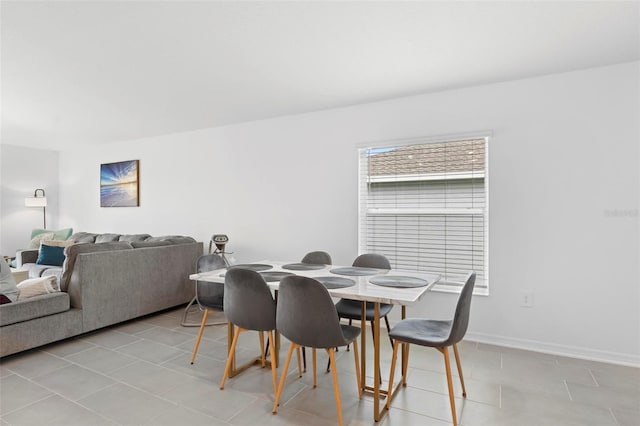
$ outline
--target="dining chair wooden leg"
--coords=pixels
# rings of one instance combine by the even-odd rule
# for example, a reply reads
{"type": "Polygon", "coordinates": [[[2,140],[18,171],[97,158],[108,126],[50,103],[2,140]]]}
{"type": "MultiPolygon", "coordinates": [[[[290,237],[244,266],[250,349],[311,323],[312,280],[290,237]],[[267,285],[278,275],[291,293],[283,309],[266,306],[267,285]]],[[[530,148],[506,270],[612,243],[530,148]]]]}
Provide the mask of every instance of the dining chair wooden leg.
{"type": "MultiPolygon", "coordinates": [[[[349,319],[349,321],[348,325],[351,326],[352,324],[352,319],[349,319]]],[[[350,349],[350,345],[347,345],[346,350],[349,351],[350,349]]]]}
{"type": "Polygon", "coordinates": [[[264,339],[264,335],[262,331],[259,331],[260,350],[261,356],[261,367],[264,368],[266,364],[265,363],[265,359],[266,357],[265,352],[264,339]]]}
{"type": "Polygon", "coordinates": [[[395,371],[397,356],[398,349],[400,345],[400,341],[395,341],[393,347],[392,359],[391,363],[389,381],[388,391],[386,400],[385,405],[387,410],[391,409],[390,408],[391,397],[393,390],[394,375],[395,371]]]}
{"type": "Polygon", "coordinates": [[[461,384],[462,388],[462,393],[463,397],[467,397],[466,392],[461,365],[461,363],[457,346],[457,344],[453,344],[453,349],[456,361],[458,371],[461,384]]]}
{"type": "Polygon", "coordinates": [[[440,350],[444,357],[446,374],[451,408],[452,414],[453,425],[457,426],[457,420],[455,402],[451,371],[450,361],[448,347],[444,347],[437,350],[440,350]]]}
{"type": "Polygon", "coordinates": [[[208,314],[209,310],[205,308],[203,315],[202,321],[200,327],[194,347],[192,355],[191,364],[195,364],[194,363],[197,353],[199,346],[203,333],[205,327],[208,314]]]}
{"type": "Polygon", "coordinates": [[[341,406],[339,386],[338,378],[337,373],[337,368],[334,353],[334,349],[329,347],[328,351],[329,357],[331,363],[334,391],[335,399],[338,418],[338,424],[341,426],[343,425],[342,411],[341,406]]]}
{"type": "Polygon", "coordinates": [[[277,409],[286,378],[289,365],[293,352],[297,344],[291,342],[289,348],[281,376],[280,382],[276,394],[273,408],[272,413],[275,414],[277,413],[277,409]]]}
{"type": "MultiPolygon", "coordinates": [[[[388,334],[389,335],[390,331],[390,326],[389,321],[387,316],[384,317],[384,318],[388,334]]],[[[391,346],[392,348],[394,343],[392,338],[389,336],[389,338],[391,346]]]]}
{"type": "Polygon", "coordinates": [[[312,348],[312,354],[313,374],[313,388],[316,388],[317,386],[317,373],[316,354],[316,348],[312,348]]]}
{"type": "Polygon", "coordinates": [[[302,373],[301,354],[301,347],[299,346],[297,346],[296,350],[298,367],[299,377],[302,377],[302,373]]]}
{"type": "Polygon", "coordinates": [[[274,398],[277,392],[277,375],[275,359],[275,349],[274,332],[271,330],[267,332],[267,343],[270,344],[271,366],[272,376],[274,391],[274,398]]]}
{"type": "Polygon", "coordinates": [[[225,368],[221,382],[220,387],[221,390],[224,389],[224,385],[230,371],[233,358],[234,354],[235,354],[235,350],[239,335],[242,330],[240,327],[236,327],[232,343],[227,356],[227,360],[225,368]]]}
{"type": "MultiPolygon", "coordinates": [[[[371,323],[372,337],[375,345],[376,332],[379,332],[379,330],[376,330],[374,321],[372,319],[371,323]]],[[[381,370],[379,367],[379,383],[382,384],[382,377],[381,370]]],[[[393,348],[393,344],[392,342],[392,346],[393,348]]]]}
{"type": "Polygon", "coordinates": [[[410,345],[409,343],[403,343],[404,346],[403,351],[402,377],[402,381],[403,387],[407,387],[407,376],[408,364],[410,345]]]}
{"type": "Polygon", "coordinates": [[[302,356],[303,372],[306,372],[306,351],[304,346],[301,348],[302,352],[302,356]]]}
{"type": "Polygon", "coordinates": [[[353,342],[354,351],[355,365],[355,370],[358,389],[359,398],[361,399],[362,397],[362,388],[361,383],[360,368],[360,364],[358,352],[358,347],[357,340],[356,338],[353,342]]]}

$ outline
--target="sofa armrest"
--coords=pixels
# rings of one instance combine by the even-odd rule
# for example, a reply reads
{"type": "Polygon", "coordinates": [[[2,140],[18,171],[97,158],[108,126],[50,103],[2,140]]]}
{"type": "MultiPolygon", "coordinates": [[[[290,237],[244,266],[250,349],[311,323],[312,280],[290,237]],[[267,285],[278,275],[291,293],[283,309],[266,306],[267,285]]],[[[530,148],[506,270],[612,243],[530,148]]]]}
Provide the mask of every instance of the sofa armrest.
{"type": "Polygon", "coordinates": [[[38,256],[39,250],[35,249],[26,249],[24,250],[18,250],[16,253],[16,268],[20,268],[23,264],[30,263],[36,263],[38,256]]]}

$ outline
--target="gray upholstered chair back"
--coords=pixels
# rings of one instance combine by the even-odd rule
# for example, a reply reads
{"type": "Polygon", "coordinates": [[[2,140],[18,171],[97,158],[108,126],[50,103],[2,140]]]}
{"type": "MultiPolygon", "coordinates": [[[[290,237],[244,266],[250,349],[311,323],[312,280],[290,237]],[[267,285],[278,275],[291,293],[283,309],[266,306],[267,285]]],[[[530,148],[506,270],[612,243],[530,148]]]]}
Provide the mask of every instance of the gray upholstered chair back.
{"type": "Polygon", "coordinates": [[[306,254],[301,261],[301,263],[314,264],[318,264],[331,265],[332,261],[331,257],[327,252],[321,251],[314,251],[306,254]]]}
{"type": "Polygon", "coordinates": [[[260,274],[254,271],[238,268],[233,268],[228,270],[225,276],[224,305],[224,311],[228,321],[237,326],[248,330],[267,331],[276,329],[276,305],[268,285],[260,274]]]}
{"type": "Polygon", "coordinates": [[[347,345],[341,328],[335,306],[326,288],[318,281],[310,278],[299,276],[285,276],[279,284],[277,311],[277,328],[281,334],[291,341],[303,346],[317,348],[329,348],[347,345]]]}
{"type": "Polygon", "coordinates": [[[390,263],[386,257],[382,255],[378,254],[371,253],[367,253],[358,256],[354,261],[352,266],[357,267],[362,267],[384,269],[391,269],[390,263]]]}
{"type": "Polygon", "coordinates": [[[462,340],[464,337],[468,327],[470,312],[470,308],[476,275],[474,271],[467,275],[466,280],[458,300],[454,317],[452,322],[451,329],[448,339],[441,346],[447,346],[455,344],[462,340]]]}
{"type": "MultiPolygon", "coordinates": [[[[220,310],[223,310],[223,305],[224,285],[219,283],[196,281],[196,299],[199,305],[208,308],[220,310]]],[[[223,268],[226,267],[226,263],[222,257],[216,254],[209,254],[198,257],[196,268],[197,273],[205,272],[223,268]]]]}

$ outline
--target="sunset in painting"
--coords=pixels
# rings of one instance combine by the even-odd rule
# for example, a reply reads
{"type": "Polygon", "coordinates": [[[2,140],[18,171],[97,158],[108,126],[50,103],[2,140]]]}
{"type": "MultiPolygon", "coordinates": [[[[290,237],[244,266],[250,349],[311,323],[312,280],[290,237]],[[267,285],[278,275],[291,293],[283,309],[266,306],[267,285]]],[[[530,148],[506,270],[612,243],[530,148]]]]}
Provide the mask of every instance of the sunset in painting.
{"type": "Polygon", "coordinates": [[[100,193],[101,207],[116,207],[139,206],[138,189],[138,160],[104,164],[101,165],[100,186],[100,193]]]}

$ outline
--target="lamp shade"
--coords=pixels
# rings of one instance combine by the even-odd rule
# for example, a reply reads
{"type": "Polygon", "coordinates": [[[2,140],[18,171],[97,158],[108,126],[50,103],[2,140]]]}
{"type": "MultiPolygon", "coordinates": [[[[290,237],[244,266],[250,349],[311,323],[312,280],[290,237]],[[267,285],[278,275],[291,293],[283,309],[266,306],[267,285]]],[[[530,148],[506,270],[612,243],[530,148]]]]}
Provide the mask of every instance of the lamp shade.
{"type": "Polygon", "coordinates": [[[47,205],[47,198],[43,196],[39,196],[41,197],[26,197],[25,200],[25,206],[28,207],[46,207],[47,205]]]}

